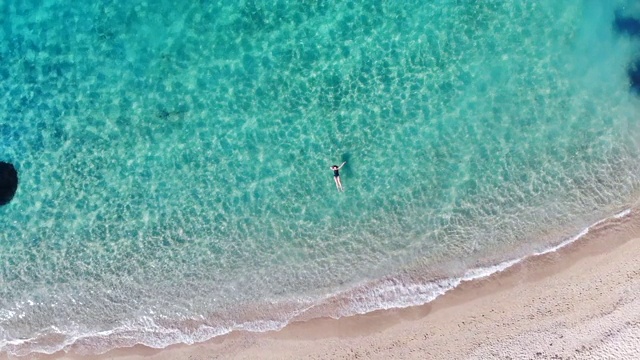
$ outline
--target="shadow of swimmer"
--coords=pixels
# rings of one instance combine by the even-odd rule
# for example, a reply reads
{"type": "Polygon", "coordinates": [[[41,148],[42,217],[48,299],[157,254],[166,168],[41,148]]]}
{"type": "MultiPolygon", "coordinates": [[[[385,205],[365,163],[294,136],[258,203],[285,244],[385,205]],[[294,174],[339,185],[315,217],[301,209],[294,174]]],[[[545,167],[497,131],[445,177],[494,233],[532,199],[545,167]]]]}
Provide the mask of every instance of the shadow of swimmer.
{"type": "Polygon", "coordinates": [[[343,166],[342,171],[346,176],[350,176],[353,175],[351,164],[351,154],[348,152],[341,154],[341,163],[345,162],[347,163],[343,166]]]}

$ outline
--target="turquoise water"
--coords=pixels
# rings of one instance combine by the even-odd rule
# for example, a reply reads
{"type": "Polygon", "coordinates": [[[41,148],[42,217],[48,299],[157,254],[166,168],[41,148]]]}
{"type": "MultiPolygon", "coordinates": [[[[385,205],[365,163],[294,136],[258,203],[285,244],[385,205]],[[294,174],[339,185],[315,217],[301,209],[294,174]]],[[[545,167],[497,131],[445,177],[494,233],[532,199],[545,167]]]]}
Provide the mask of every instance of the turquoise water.
{"type": "Polygon", "coordinates": [[[92,353],[140,343],[156,347],[199,341],[236,329],[259,331],[281,327],[294,317],[335,316],[423,302],[441,290],[440,281],[553,246],[595,221],[634,204],[640,185],[638,98],[629,88],[628,66],[636,60],[640,44],[635,37],[614,28],[615,13],[640,16],[632,1],[563,0],[478,2],[474,1],[354,2],[208,2],[148,1],[82,3],[60,0],[2,3],[0,37],[0,161],[12,161],[20,173],[20,185],[13,201],[0,210],[0,350],[15,355],[66,349],[92,353]],[[329,166],[348,161],[341,172],[345,193],[337,193],[329,166]]]}

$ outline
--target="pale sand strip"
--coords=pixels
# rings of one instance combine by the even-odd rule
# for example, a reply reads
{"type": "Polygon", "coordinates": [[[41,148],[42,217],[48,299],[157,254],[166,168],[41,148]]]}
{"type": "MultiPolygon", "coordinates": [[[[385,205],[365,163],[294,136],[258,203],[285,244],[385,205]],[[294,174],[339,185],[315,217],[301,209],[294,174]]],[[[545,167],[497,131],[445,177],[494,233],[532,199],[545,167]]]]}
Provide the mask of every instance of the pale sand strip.
{"type": "MultiPolygon", "coordinates": [[[[236,333],[201,344],[157,350],[141,347],[113,351],[94,359],[134,360],[203,359],[507,359],[640,359],[640,224],[640,217],[634,215],[602,224],[578,241],[556,252],[529,259],[503,272],[484,279],[465,283],[427,305],[398,310],[379,311],[370,314],[340,319],[319,319],[293,324],[280,331],[261,334],[249,333],[236,333]]],[[[88,357],[60,354],[37,359],[75,359],[88,357]]]]}

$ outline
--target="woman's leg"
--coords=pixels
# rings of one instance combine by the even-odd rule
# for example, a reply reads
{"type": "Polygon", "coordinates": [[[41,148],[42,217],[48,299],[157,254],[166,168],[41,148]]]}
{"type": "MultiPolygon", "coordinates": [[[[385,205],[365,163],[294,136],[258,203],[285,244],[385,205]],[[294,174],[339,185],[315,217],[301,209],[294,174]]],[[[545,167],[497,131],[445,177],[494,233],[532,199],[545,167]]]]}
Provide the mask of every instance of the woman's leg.
{"type": "Polygon", "coordinates": [[[341,188],[340,180],[339,177],[334,176],[334,180],[336,184],[337,189],[340,190],[341,188]]]}
{"type": "Polygon", "coordinates": [[[336,177],[337,184],[339,188],[339,190],[343,191],[341,190],[343,190],[340,177],[336,177]]]}

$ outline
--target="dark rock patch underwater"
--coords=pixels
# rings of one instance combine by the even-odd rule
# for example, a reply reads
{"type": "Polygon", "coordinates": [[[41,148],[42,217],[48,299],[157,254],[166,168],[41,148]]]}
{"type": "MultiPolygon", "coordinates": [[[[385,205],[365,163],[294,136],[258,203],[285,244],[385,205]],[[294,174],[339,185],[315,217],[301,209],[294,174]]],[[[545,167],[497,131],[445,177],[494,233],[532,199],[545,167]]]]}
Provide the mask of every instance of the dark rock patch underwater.
{"type": "MultiPolygon", "coordinates": [[[[630,16],[621,13],[623,12],[617,11],[615,15],[613,26],[615,31],[619,34],[626,35],[632,38],[640,38],[640,19],[630,16]]],[[[636,59],[628,66],[627,73],[629,80],[630,91],[640,96],[640,59],[636,59]]]]}
{"type": "Polygon", "coordinates": [[[0,162],[0,205],[5,205],[9,203],[13,198],[17,189],[18,183],[18,177],[17,172],[15,168],[12,164],[4,162],[0,162]]]}

